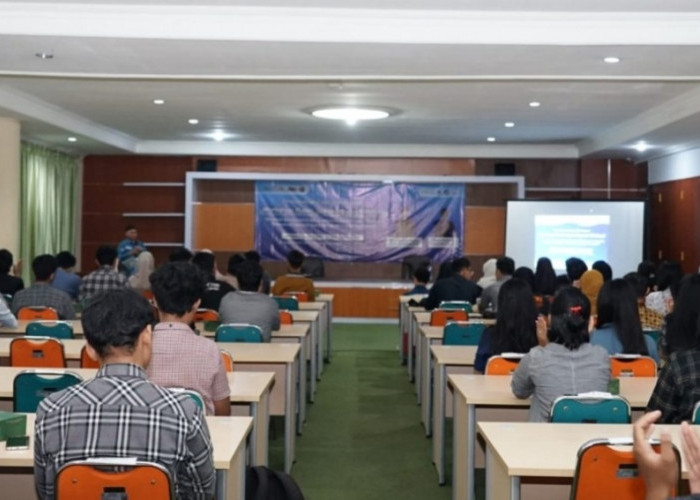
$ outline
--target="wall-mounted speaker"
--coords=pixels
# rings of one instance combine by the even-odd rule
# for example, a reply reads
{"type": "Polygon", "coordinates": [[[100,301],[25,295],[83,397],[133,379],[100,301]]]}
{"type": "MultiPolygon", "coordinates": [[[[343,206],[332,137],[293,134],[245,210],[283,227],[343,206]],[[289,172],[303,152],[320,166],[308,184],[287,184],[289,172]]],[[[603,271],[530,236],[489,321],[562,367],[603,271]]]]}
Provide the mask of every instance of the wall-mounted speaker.
{"type": "Polygon", "coordinates": [[[494,167],[494,174],[497,176],[515,176],[515,163],[496,163],[494,167]]]}
{"type": "Polygon", "coordinates": [[[197,172],[217,172],[217,163],[218,163],[216,159],[198,159],[196,164],[197,172]]]}

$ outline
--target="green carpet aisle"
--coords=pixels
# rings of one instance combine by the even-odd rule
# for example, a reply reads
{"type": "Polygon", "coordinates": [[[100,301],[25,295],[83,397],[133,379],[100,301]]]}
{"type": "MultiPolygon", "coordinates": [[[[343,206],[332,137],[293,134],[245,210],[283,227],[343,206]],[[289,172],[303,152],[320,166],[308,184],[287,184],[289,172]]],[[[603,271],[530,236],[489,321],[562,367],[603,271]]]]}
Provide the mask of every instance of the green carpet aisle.
{"type": "MultiPolygon", "coordinates": [[[[309,406],[303,435],[297,442],[297,459],[292,474],[304,491],[307,500],[392,500],[445,500],[451,497],[451,488],[438,486],[436,474],[431,462],[431,441],[425,438],[423,429],[419,424],[419,411],[412,385],[408,383],[405,367],[400,366],[396,349],[398,335],[396,325],[336,325],[334,329],[334,350],[332,363],[327,365],[317,391],[316,403],[309,406]]],[[[282,445],[281,426],[277,421],[277,437],[270,450],[271,465],[278,468],[282,462],[282,445]]]]}

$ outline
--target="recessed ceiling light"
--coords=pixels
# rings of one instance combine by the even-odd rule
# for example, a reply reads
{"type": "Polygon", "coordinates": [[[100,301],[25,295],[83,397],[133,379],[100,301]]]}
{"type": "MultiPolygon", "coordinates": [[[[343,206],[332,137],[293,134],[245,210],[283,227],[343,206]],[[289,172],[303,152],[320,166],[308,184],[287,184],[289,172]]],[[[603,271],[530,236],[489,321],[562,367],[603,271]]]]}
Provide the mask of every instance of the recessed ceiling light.
{"type": "Polygon", "coordinates": [[[541,105],[541,103],[536,101],[533,101],[529,103],[529,106],[534,108],[542,106],[541,105]]]}
{"type": "Polygon", "coordinates": [[[616,64],[620,62],[622,60],[618,57],[614,56],[608,56],[603,59],[604,62],[610,64],[616,64]]]}
{"type": "Polygon", "coordinates": [[[495,142],[496,140],[496,138],[494,137],[488,137],[487,140],[489,142],[495,142]]]}
{"type": "Polygon", "coordinates": [[[633,148],[639,152],[645,152],[650,146],[644,141],[638,141],[634,146],[633,144],[633,148]]]}
{"type": "Polygon", "coordinates": [[[505,127],[510,128],[514,127],[515,125],[515,123],[513,122],[505,122],[504,125],[505,127]]]}
{"type": "Polygon", "coordinates": [[[39,52],[35,53],[35,56],[42,59],[53,59],[54,56],[53,53],[47,52],[39,52]]]}
{"type": "Polygon", "coordinates": [[[153,104],[157,105],[161,105],[165,104],[165,100],[163,99],[154,99],[153,102],[153,104]]]}
{"type": "Polygon", "coordinates": [[[69,137],[66,139],[70,142],[77,142],[77,138],[75,137],[69,137]]]}
{"type": "Polygon", "coordinates": [[[223,141],[228,138],[231,137],[231,134],[228,134],[221,130],[216,130],[209,136],[215,141],[219,142],[223,141]]]}
{"type": "Polygon", "coordinates": [[[199,123],[199,120],[194,118],[190,118],[192,119],[188,119],[188,123],[194,125],[199,123]]]}
{"type": "Polygon", "coordinates": [[[355,125],[358,121],[369,120],[376,120],[388,118],[391,114],[385,110],[366,108],[344,107],[329,107],[327,108],[321,108],[311,111],[312,116],[323,119],[338,120],[344,121],[349,125],[355,125]]]}

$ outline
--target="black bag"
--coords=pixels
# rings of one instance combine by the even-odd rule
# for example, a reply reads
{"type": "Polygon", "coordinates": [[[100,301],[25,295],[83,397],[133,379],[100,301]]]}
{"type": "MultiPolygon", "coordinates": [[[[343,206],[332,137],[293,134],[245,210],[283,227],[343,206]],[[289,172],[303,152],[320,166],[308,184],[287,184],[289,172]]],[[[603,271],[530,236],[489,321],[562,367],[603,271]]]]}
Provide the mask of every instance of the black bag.
{"type": "Polygon", "coordinates": [[[304,496],[299,487],[292,477],[284,472],[276,471],[264,466],[247,467],[246,474],[245,500],[304,500],[304,496]]]}

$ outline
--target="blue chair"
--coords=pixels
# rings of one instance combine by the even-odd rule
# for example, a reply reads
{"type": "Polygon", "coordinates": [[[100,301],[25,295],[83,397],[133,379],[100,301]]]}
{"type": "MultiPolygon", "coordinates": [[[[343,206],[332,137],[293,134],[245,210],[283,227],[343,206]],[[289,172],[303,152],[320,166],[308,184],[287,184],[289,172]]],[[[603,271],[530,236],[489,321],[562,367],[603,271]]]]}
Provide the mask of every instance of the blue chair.
{"type": "Polygon", "coordinates": [[[659,330],[644,330],[642,334],[647,335],[651,337],[655,344],[658,344],[661,336],[661,331],[659,330]]]}
{"type": "Polygon", "coordinates": [[[455,310],[453,309],[463,309],[468,313],[472,313],[473,309],[472,304],[467,301],[442,301],[439,305],[439,309],[455,310]]]}
{"type": "Polygon", "coordinates": [[[478,345],[486,325],[480,323],[466,322],[459,321],[457,322],[451,322],[447,323],[444,329],[443,340],[443,345],[478,345]]]}
{"type": "Polygon", "coordinates": [[[59,321],[35,321],[28,324],[26,328],[25,335],[30,336],[40,336],[61,339],[74,339],[74,334],[72,326],[68,323],[59,321]]]}
{"type": "Polygon", "coordinates": [[[280,296],[273,296],[273,298],[277,303],[280,310],[299,311],[298,298],[291,296],[286,297],[280,296]]]}
{"type": "Polygon", "coordinates": [[[699,402],[695,404],[692,417],[692,424],[696,425],[700,424],[700,402],[699,402]]]}
{"type": "Polygon", "coordinates": [[[550,412],[550,421],[554,423],[606,423],[611,424],[615,423],[626,424],[631,422],[631,413],[630,406],[627,400],[620,396],[605,396],[580,394],[576,396],[563,396],[554,400],[550,412]]]}
{"type": "Polygon", "coordinates": [[[75,373],[63,370],[23,370],[16,375],[13,382],[13,412],[34,413],[42,399],[51,394],[81,382],[82,378],[75,373]]]}
{"type": "Polygon", "coordinates": [[[243,324],[237,324],[224,324],[218,327],[215,333],[215,342],[242,342],[259,343],[263,341],[262,330],[257,325],[243,324]]]}
{"type": "Polygon", "coordinates": [[[168,390],[174,393],[179,394],[184,394],[190,397],[200,409],[204,412],[205,410],[205,405],[204,400],[201,394],[193,389],[189,389],[180,387],[169,387],[168,390]]]}

